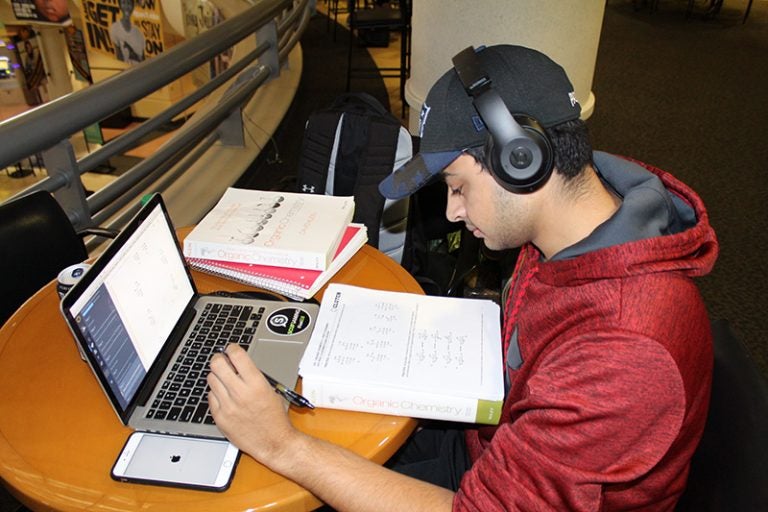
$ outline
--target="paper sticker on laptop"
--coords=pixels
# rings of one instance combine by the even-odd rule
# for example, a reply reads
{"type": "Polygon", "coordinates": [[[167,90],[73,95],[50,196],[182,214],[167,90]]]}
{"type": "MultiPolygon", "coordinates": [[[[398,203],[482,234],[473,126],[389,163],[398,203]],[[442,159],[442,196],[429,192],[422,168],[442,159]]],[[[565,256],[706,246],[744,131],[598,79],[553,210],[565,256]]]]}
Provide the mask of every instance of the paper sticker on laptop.
{"type": "Polygon", "coordinates": [[[311,315],[302,309],[292,307],[277,310],[270,314],[267,320],[267,326],[270,331],[278,335],[295,335],[307,329],[311,323],[311,315]]]}

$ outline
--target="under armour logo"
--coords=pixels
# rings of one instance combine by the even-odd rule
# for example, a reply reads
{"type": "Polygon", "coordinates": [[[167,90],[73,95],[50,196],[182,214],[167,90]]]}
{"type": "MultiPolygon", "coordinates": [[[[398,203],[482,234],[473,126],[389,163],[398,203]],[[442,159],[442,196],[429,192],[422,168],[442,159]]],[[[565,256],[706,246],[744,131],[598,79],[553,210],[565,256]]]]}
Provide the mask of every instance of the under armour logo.
{"type": "Polygon", "coordinates": [[[315,186],[311,185],[303,184],[302,187],[302,192],[315,193],[315,186]]]}
{"type": "Polygon", "coordinates": [[[574,92],[569,92],[568,94],[570,101],[572,107],[574,107],[578,104],[578,100],[577,100],[574,92]]]}

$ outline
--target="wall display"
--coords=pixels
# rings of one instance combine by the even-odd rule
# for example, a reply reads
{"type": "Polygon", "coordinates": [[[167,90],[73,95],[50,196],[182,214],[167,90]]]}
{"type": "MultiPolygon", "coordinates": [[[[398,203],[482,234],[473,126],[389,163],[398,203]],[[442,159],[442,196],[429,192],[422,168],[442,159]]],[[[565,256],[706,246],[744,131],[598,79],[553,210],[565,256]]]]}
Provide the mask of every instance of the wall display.
{"type": "Polygon", "coordinates": [[[131,64],[136,64],[163,52],[165,47],[163,24],[159,0],[90,0],[84,3],[84,17],[87,46],[95,51],[115,57],[117,60],[131,64]]]}
{"type": "Polygon", "coordinates": [[[35,105],[43,103],[39,88],[47,82],[46,71],[40,50],[37,36],[34,30],[29,27],[22,27],[13,38],[17,53],[17,59],[21,66],[21,70],[24,78],[24,86],[27,92],[27,102],[31,105],[35,105]]]}
{"type": "MultiPolygon", "coordinates": [[[[184,16],[184,27],[185,37],[189,39],[194,37],[220,23],[224,20],[222,13],[214,3],[208,0],[183,0],[182,4],[184,16]]],[[[216,76],[228,68],[233,52],[232,47],[226,51],[220,54],[210,61],[208,66],[196,71],[193,75],[195,82],[199,84],[207,82],[207,80],[216,76]]]]}
{"type": "Polygon", "coordinates": [[[12,7],[16,18],[26,22],[33,22],[57,24],[64,24],[71,23],[67,0],[11,0],[12,7]]]}
{"type": "Polygon", "coordinates": [[[209,29],[218,24],[223,20],[220,10],[209,0],[183,0],[184,18],[184,28],[186,37],[191,38],[209,29]]]}
{"type": "Polygon", "coordinates": [[[67,44],[70,59],[75,72],[75,76],[78,80],[85,81],[89,83],[93,83],[85,45],[83,32],[71,24],[64,29],[64,33],[67,44]]]}

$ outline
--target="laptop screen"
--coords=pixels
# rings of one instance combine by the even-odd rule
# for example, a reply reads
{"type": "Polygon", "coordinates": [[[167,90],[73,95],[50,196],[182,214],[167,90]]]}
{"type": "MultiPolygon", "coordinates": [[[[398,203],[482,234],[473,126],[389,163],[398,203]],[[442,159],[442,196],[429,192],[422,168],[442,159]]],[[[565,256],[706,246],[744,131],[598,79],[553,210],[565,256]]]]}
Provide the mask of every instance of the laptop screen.
{"type": "Polygon", "coordinates": [[[85,290],[77,286],[72,289],[77,297],[65,301],[65,312],[72,319],[91,356],[91,363],[96,371],[102,373],[102,384],[107,386],[123,411],[130,405],[148,372],[195,293],[170,225],[159,199],[156,195],[152,200],[124,232],[115,241],[84,278],[85,290]]]}

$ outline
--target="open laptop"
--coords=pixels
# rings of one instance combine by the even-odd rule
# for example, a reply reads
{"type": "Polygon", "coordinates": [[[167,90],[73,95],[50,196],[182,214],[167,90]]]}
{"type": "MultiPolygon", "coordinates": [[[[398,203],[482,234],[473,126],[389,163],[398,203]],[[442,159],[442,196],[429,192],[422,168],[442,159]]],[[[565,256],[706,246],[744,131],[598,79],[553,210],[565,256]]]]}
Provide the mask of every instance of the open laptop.
{"type": "Polygon", "coordinates": [[[232,342],[243,346],[262,371],[289,387],[294,387],[298,376],[298,365],[314,326],[319,306],[315,304],[203,295],[198,293],[180,249],[171,221],[160,194],[155,193],[62,300],[61,310],[86,359],[122,422],[138,430],[155,431],[220,438],[224,437],[215,425],[207,406],[208,390],[206,378],[209,371],[208,360],[216,350],[232,342]]]}

